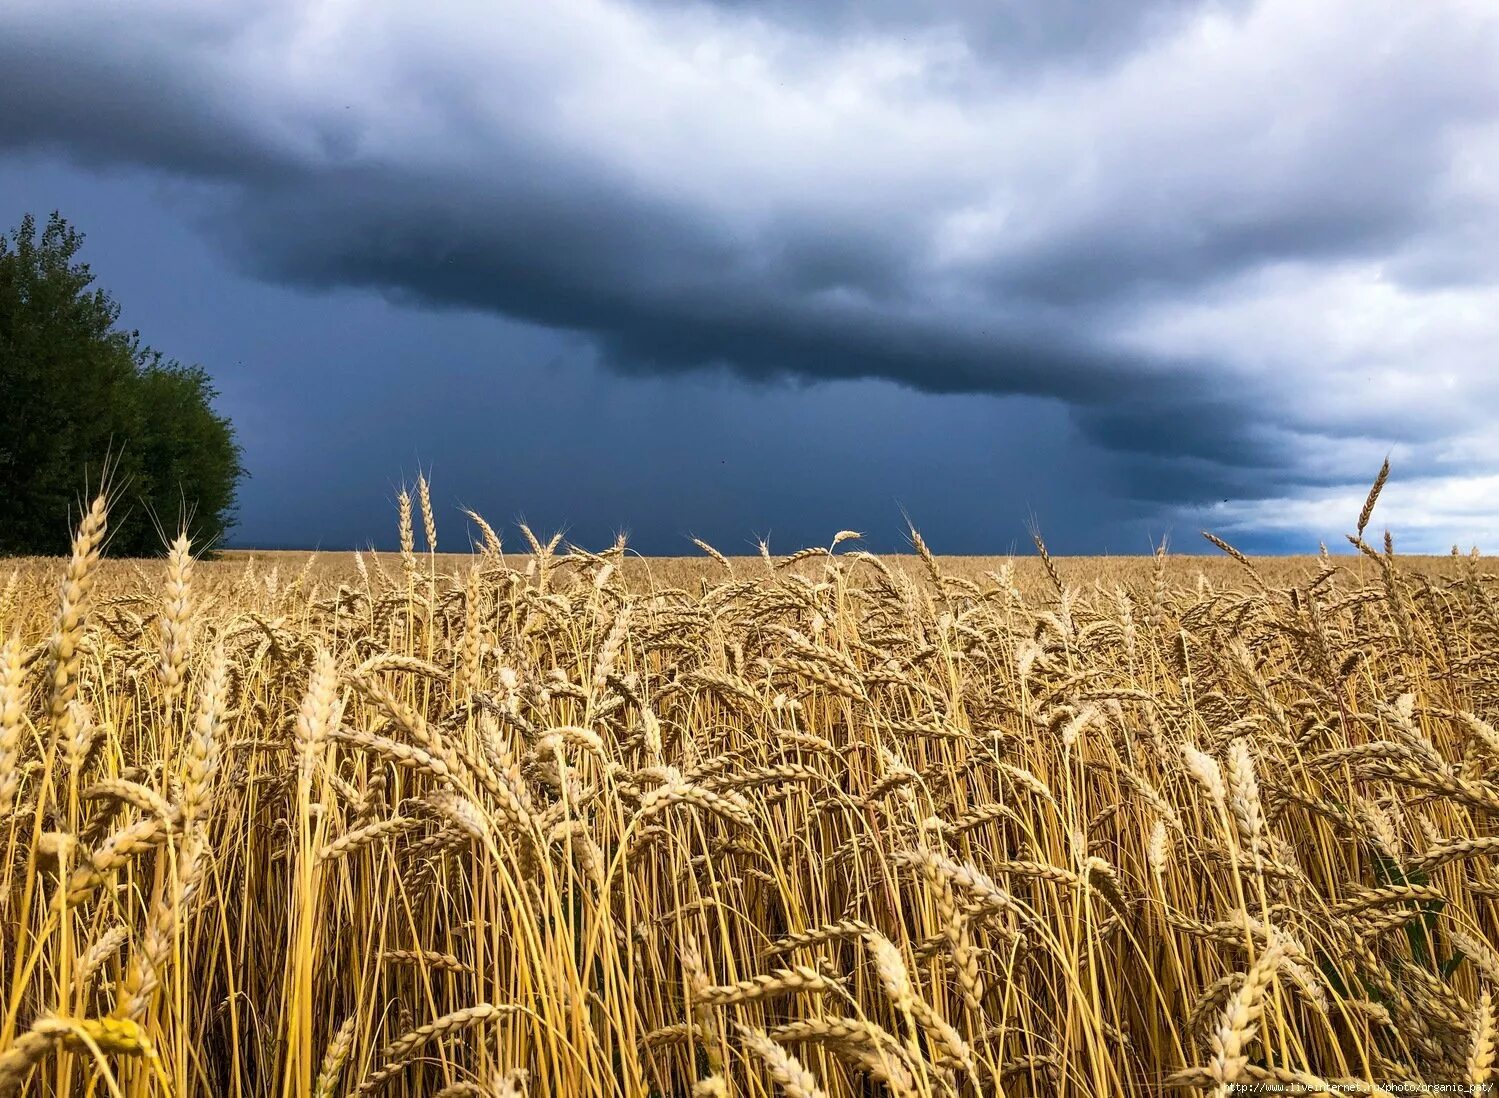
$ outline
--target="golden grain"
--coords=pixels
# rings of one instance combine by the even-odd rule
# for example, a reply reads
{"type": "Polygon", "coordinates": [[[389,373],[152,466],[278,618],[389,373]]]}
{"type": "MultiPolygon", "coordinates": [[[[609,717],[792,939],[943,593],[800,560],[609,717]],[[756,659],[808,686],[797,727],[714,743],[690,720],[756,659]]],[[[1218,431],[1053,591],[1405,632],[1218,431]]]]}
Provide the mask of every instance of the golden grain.
{"type": "Polygon", "coordinates": [[[1499,584],[1481,557],[1410,561],[1362,543],[1378,482],[1354,537],[1363,554],[1296,561],[1181,559],[967,561],[937,557],[914,530],[910,560],[836,551],[853,533],[784,557],[644,560],[616,545],[593,554],[522,528],[529,555],[511,560],[480,516],[477,555],[438,555],[433,491],[424,474],[396,499],[402,574],[389,576],[377,556],[196,561],[181,537],[158,565],[102,561],[107,500],[88,508],[67,560],[20,562],[0,593],[0,1093],[331,1098],[335,1095],[802,1096],[1109,1095],[1266,1084],[1313,1093],[1384,1093],[1398,1082],[1493,1079],[1499,930],[1499,584]]]}

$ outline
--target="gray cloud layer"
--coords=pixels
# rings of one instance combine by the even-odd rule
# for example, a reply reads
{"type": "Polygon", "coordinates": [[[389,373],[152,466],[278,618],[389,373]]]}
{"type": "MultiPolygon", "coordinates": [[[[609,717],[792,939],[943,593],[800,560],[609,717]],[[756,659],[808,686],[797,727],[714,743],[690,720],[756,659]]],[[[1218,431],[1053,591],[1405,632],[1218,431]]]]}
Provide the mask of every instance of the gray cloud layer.
{"type": "Polygon", "coordinates": [[[0,147],[53,149],[87,165],[133,164],[206,183],[205,224],[249,270],[284,285],[369,287],[424,306],[486,310],[592,336],[604,361],[621,370],[661,374],[719,364],[749,377],[883,378],[932,392],[1016,393],[1062,399],[1087,437],[1116,452],[1137,496],[1180,506],[1231,495],[1272,499],[1359,479],[1393,445],[1410,471],[1449,478],[1488,473],[1468,456],[1490,437],[1496,395],[1486,366],[1497,275],[1481,237],[1499,226],[1499,19],[1482,3],[1108,3],[805,4],[658,0],[529,4],[223,4],[22,0],[0,12],[0,147]]]}

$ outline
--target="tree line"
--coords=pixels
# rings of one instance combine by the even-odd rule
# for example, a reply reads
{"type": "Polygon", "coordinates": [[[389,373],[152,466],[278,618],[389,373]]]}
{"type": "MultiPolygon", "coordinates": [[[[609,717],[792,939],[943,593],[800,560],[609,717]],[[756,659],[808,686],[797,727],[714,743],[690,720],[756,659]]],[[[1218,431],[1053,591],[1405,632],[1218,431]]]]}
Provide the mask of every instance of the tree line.
{"type": "Polygon", "coordinates": [[[110,551],[117,556],[159,553],[164,538],[185,530],[199,548],[220,543],[233,524],[237,486],[245,470],[232,423],[212,407],[216,392],[202,367],[179,363],[144,345],[138,332],[119,328],[120,306],[95,283],[88,264],[78,259],[85,237],[54,212],[42,228],[30,214],[8,236],[0,235],[0,554],[50,554],[68,551],[69,515],[85,492],[105,481],[120,503],[111,513],[110,551]]]}

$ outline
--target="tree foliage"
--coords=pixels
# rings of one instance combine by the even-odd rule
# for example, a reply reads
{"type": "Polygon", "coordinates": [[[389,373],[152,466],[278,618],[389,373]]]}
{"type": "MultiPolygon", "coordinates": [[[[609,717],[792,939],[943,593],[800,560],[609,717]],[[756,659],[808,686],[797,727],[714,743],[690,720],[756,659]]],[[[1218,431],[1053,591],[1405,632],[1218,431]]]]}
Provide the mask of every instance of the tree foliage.
{"type": "Polygon", "coordinates": [[[91,270],[78,257],[84,238],[55,212],[41,230],[29,214],[8,239],[0,234],[0,553],[54,553],[67,551],[70,507],[104,476],[125,504],[111,514],[111,549],[118,554],[143,555],[160,551],[163,534],[186,529],[199,547],[218,542],[233,523],[236,486],[244,471],[232,424],[212,408],[216,392],[202,367],[182,365],[143,345],[137,332],[119,329],[119,305],[94,285],[91,270]]]}

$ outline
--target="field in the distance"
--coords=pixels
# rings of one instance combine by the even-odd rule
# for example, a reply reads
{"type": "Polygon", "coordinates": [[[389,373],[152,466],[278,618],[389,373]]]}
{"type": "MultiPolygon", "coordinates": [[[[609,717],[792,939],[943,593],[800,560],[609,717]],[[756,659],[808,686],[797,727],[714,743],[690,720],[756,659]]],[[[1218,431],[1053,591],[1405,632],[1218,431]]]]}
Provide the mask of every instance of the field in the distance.
{"type": "MultiPolygon", "coordinates": [[[[295,578],[311,562],[311,574],[321,580],[346,583],[358,574],[353,551],[230,549],[219,554],[212,565],[252,564],[295,578]]],[[[639,556],[630,551],[618,559],[618,568],[631,588],[696,587],[703,582],[715,583],[724,578],[722,568],[707,555],[639,556]]],[[[1054,556],[1056,567],[1081,586],[1150,583],[1157,564],[1153,555],[1133,556],[1054,556]]],[[[1023,592],[1052,586],[1041,558],[1033,553],[1010,556],[938,555],[943,574],[982,583],[988,575],[1010,566],[1015,583],[1023,592]]],[[[1244,581],[1241,564],[1202,543],[1192,543],[1191,553],[1169,554],[1165,569],[1175,583],[1195,583],[1199,574],[1214,585],[1244,581]]],[[[1302,583],[1317,575],[1319,558],[1315,555],[1252,557],[1256,571],[1267,582],[1282,586],[1302,583]]],[[[1462,575],[1471,565],[1470,556],[1396,554],[1401,570],[1450,579],[1462,575]]],[[[926,569],[919,556],[884,554],[880,558],[889,566],[916,576],[926,569]]],[[[752,576],[767,569],[766,563],[760,556],[726,556],[737,575],[752,576]]],[[[446,573],[466,567],[473,559],[472,554],[442,552],[435,554],[435,568],[446,573]]],[[[1341,551],[1335,559],[1344,569],[1378,571],[1372,563],[1341,551]]],[[[775,555],[776,566],[810,576],[817,570],[817,561],[780,566],[786,555],[775,555]]],[[[523,568],[529,549],[523,544],[506,547],[523,568]]],[[[397,554],[363,551],[366,562],[394,558],[397,554]]],[[[860,548],[859,541],[849,541],[836,550],[843,555],[860,548]]]]}
{"type": "Polygon", "coordinates": [[[408,506],[401,553],[227,553],[221,560],[100,561],[108,519],[100,504],[82,522],[71,561],[0,562],[0,1095],[749,1096],[1152,1094],[1270,1083],[1307,1093],[1393,1093],[1414,1084],[1486,1081],[1494,1064],[1499,973],[1499,580],[1483,558],[1360,555],[1314,558],[870,558],[852,540],[796,560],[651,559],[507,545],[457,557],[422,553],[408,506]]]}

